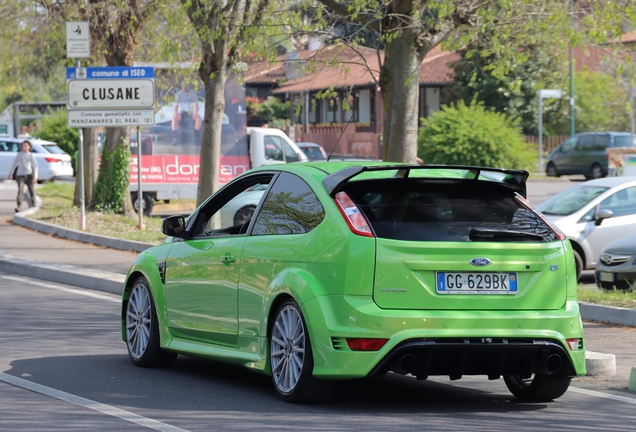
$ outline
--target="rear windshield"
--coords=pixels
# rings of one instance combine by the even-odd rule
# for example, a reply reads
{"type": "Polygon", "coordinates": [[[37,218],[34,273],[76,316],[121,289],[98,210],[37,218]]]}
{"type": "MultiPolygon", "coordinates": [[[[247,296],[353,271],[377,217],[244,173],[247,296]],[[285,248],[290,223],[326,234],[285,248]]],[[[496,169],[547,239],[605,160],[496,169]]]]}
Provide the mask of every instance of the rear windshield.
{"type": "Polygon", "coordinates": [[[513,191],[500,185],[462,180],[384,179],[382,180],[356,181],[349,182],[345,190],[358,206],[368,219],[377,237],[400,240],[420,241],[499,242],[545,242],[554,241],[558,239],[551,229],[535,214],[520,202],[513,191]]]}
{"type": "Polygon", "coordinates": [[[50,153],[55,154],[67,154],[61,148],[56,145],[50,144],[42,144],[42,147],[50,153]]]}

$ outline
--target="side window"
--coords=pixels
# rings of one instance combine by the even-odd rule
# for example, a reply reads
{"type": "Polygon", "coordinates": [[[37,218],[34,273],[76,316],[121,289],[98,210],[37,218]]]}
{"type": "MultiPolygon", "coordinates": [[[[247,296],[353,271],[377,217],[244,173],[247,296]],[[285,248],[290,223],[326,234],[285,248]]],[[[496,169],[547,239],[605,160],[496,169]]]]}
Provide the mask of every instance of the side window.
{"type": "Polygon", "coordinates": [[[607,135],[599,134],[594,137],[593,150],[605,150],[605,148],[609,147],[610,143],[610,137],[607,135]]]}
{"type": "Polygon", "coordinates": [[[325,211],[317,197],[311,189],[303,180],[296,176],[288,173],[281,173],[265,199],[255,222],[252,235],[293,234],[300,234],[309,232],[321,223],[325,215],[325,211]]]}
{"type": "Polygon", "coordinates": [[[577,138],[575,137],[571,137],[562,143],[560,147],[562,152],[567,152],[573,150],[576,145],[577,138]]]}
{"type": "Polygon", "coordinates": [[[264,145],[265,157],[267,160],[284,161],[282,145],[282,138],[278,136],[264,136],[264,145]]]}
{"type": "Polygon", "coordinates": [[[235,184],[221,191],[204,206],[199,212],[189,234],[189,238],[202,238],[245,234],[255,210],[259,203],[272,177],[271,175],[249,178],[235,184]]]}
{"type": "Polygon", "coordinates": [[[9,147],[7,142],[0,142],[0,152],[7,152],[9,151],[9,147]]]}
{"type": "Polygon", "coordinates": [[[282,142],[283,142],[285,157],[286,162],[293,162],[298,161],[298,156],[296,152],[294,150],[287,142],[283,140],[282,142]]]}
{"type": "Polygon", "coordinates": [[[631,136],[615,136],[614,139],[614,147],[631,147],[635,145],[636,145],[636,139],[632,140],[631,136]]]}
{"type": "Polygon", "coordinates": [[[590,150],[593,148],[594,140],[594,135],[583,135],[578,138],[577,146],[576,147],[578,151],[585,151],[590,150]]]}
{"type": "Polygon", "coordinates": [[[607,198],[600,203],[599,209],[608,209],[612,211],[614,217],[636,214],[636,187],[632,187],[630,188],[624,189],[617,192],[607,198]]]}

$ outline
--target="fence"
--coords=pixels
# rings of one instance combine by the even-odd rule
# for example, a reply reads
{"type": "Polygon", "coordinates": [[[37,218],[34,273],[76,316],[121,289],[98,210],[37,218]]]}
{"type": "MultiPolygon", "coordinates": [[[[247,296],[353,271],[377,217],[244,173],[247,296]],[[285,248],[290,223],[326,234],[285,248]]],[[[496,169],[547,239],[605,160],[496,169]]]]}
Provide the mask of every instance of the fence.
{"type": "MultiPolygon", "coordinates": [[[[568,138],[568,135],[553,135],[549,136],[543,136],[543,141],[542,145],[544,154],[547,154],[556,148],[563,141],[568,138]]],[[[539,136],[531,136],[527,135],[525,138],[525,143],[532,144],[535,151],[539,151],[538,141],[539,136]]]]}

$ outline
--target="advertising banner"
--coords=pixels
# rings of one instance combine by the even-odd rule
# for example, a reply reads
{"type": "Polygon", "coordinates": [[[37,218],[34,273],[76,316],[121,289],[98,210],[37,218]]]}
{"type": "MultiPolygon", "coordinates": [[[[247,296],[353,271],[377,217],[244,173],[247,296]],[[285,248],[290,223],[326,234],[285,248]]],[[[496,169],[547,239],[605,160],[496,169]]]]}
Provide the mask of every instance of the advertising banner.
{"type": "MultiPolygon", "coordinates": [[[[142,156],[142,182],[145,184],[197,184],[200,170],[200,160],[198,155],[158,155],[156,156],[142,156]]],[[[221,156],[221,164],[219,176],[219,182],[223,184],[228,182],[236,176],[241,174],[249,169],[249,158],[246,156],[236,156],[221,156]]],[[[137,163],[137,157],[133,156],[130,163],[130,183],[136,183],[138,178],[137,163]]]]}

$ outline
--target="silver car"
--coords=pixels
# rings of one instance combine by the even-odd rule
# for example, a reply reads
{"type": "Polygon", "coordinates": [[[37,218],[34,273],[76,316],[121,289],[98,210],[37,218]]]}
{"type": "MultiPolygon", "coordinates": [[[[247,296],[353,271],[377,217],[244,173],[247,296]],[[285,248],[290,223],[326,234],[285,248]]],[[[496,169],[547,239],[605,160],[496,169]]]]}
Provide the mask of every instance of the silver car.
{"type": "Polygon", "coordinates": [[[605,247],[601,253],[595,274],[598,287],[605,290],[611,290],[615,289],[632,291],[636,284],[636,234],[614,241],[605,247]]]}
{"type": "Polygon", "coordinates": [[[636,233],[636,177],[609,177],[585,182],[572,187],[539,204],[537,208],[553,222],[570,240],[574,250],[577,278],[583,270],[591,270],[596,268],[601,252],[605,246],[614,241],[636,233]]]}
{"type": "Polygon", "coordinates": [[[37,161],[39,174],[38,179],[39,183],[65,177],[73,177],[73,169],[71,161],[71,156],[58,147],[56,143],[35,138],[24,138],[0,137],[0,179],[6,179],[9,173],[9,170],[19,150],[20,143],[26,140],[32,143],[32,152],[35,156],[37,161]]]}

